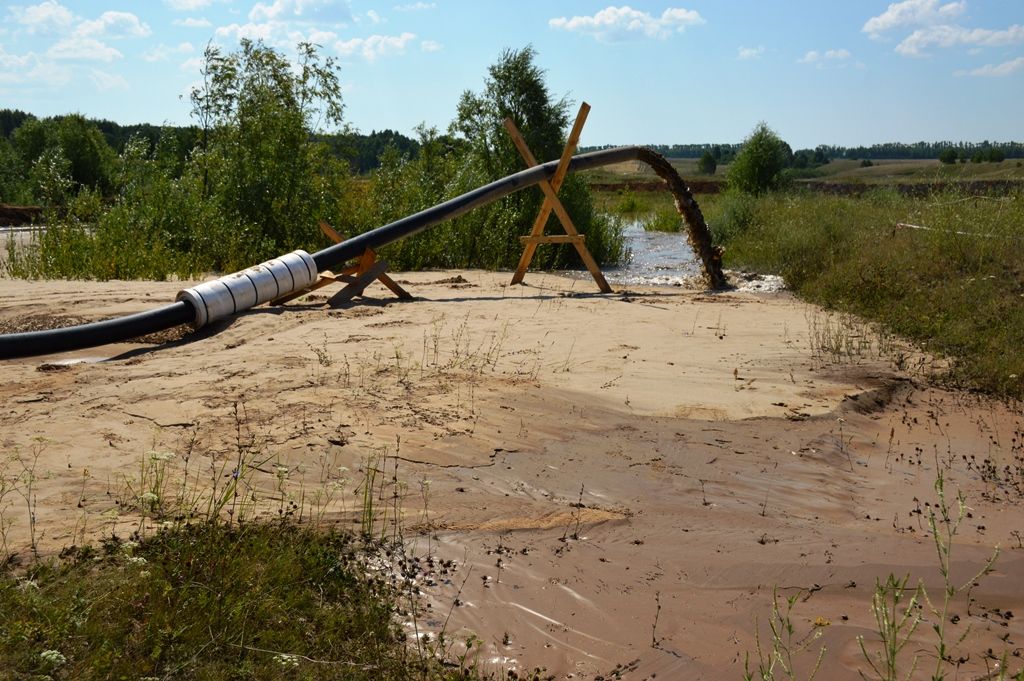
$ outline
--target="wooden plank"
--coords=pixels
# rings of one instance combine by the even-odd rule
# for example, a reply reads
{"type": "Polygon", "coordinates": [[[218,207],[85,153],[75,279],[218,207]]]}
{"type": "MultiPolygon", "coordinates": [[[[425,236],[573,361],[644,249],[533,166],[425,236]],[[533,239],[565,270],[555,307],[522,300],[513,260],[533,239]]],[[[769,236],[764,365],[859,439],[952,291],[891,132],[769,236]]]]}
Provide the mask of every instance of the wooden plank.
{"type": "Polygon", "coordinates": [[[520,239],[524,244],[568,244],[583,243],[585,239],[585,235],[544,235],[535,237],[533,236],[521,236],[520,239]]]}
{"type": "Polygon", "coordinates": [[[334,307],[348,301],[357,296],[362,295],[366,287],[368,286],[382,274],[386,268],[386,263],[382,262],[376,262],[368,269],[362,272],[357,276],[352,278],[352,282],[350,283],[328,300],[328,305],[334,307]]]}
{"type": "MultiPolygon", "coordinates": [[[[530,233],[529,237],[536,237],[541,235],[553,209],[571,236],[578,233],[556,196],[567,174],[571,158],[576,149],[585,123],[591,107],[584,101],[581,106],[551,182],[542,182],[541,187],[546,195],[530,233]]],[[[529,168],[539,164],[511,119],[506,119],[504,125],[521,155],[529,168]]],[[[521,283],[535,254],[537,245],[544,242],[527,241],[524,251],[513,275],[512,284],[521,283]]],[[[590,264],[594,260],[584,248],[580,255],[588,269],[594,274],[590,264]]],[[[601,274],[594,277],[602,291],[607,292],[611,290],[601,274]]]]}
{"type": "Polygon", "coordinates": [[[408,300],[412,300],[414,297],[410,294],[389,276],[383,272],[378,277],[379,281],[396,295],[399,299],[408,300]]]}
{"type": "Polygon", "coordinates": [[[567,174],[572,155],[574,154],[580,139],[582,131],[591,107],[584,101],[580,108],[558,166],[551,182],[552,187],[558,192],[564,179],[567,174]]]}
{"type": "Polygon", "coordinates": [[[321,220],[319,223],[320,230],[330,239],[335,243],[339,243],[344,241],[344,237],[334,229],[325,221],[321,220]]]}

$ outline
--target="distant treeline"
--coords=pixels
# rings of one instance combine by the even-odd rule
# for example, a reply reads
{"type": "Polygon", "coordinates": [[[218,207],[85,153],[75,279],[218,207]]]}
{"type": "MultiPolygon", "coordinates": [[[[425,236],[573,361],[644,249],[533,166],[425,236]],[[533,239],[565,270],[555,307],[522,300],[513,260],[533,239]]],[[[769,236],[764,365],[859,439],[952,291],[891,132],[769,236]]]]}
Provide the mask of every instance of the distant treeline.
{"type": "MultiPolygon", "coordinates": [[[[946,141],[906,143],[892,142],[865,146],[847,147],[832,145],[819,145],[813,149],[796,150],[794,154],[804,154],[815,157],[818,162],[822,159],[883,160],[908,159],[938,159],[951,148],[960,159],[971,159],[979,156],[988,161],[992,151],[1001,152],[1003,158],[1024,158],[1024,142],[991,142],[987,140],[979,143],[946,141]]],[[[707,151],[720,163],[728,163],[741,148],[742,144],[704,144],[645,145],[669,158],[700,158],[707,151]]],[[[581,147],[581,151],[592,151],[610,148],[616,145],[605,145],[593,147],[581,147]]]]}
{"type": "MultiPolygon", "coordinates": [[[[317,136],[317,141],[325,142],[338,158],[346,159],[354,173],[363,174],[379,167],[382,153],[390,146],[395,148],[402,157],[412,159],[418,155],[419,142],[396,131],[386,129],[365,134],[353,132],[317,136]]],[[[164,133],[170,133],[177,141],[177,148],[183,156],[195,148],[201,134],[198,126],[158,126],[146,123],[126,125],[103,119],[83,118],[85,123],[98,129],[108,145],[116,155],[122,154],[128,142],[134,138],[145,140],[151,149],[155,148],[164,133]]],[[[9,141],[13,141],[16,130],[27,122],[38,121],[37,117],[24,111],[9,109],[0,109],[0,134],[9,141]]],[[[56,123],[67,116],[56,116],[42,120],[56,123]]]]}

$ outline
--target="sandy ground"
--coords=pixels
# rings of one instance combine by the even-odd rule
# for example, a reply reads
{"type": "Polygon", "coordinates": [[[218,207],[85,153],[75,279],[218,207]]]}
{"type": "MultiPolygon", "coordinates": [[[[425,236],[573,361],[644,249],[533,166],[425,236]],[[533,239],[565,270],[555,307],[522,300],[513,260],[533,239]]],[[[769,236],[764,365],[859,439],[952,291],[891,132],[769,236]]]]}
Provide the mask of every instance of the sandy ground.
{"type": "MultiPolygon", "coordinates": [[[[589,282],[531,273],[527,286],[507,287],[508,274],[474,272],[396,274],[417,299],[400,303],[375,286],[365,299],[332,308],[321,294],[283,308],[257,310],[162,346],[135,343],[0,364],[0,442],[4,480],[18,488],[0,497],[0,524],[8,547],[28,556],[32,530],[43,553],[138,528],[139,505],[159,503],[168,517],[229,487],[236,469],[241,497],[224,508],[238,515],[293,513],[307,521],[358,527],[365,483],[374,468],[376,532],[403,536],[428,572],[418,582],[426,598],[409,634],[444,631],[461,645],[473,634],[482,642],[470,655],[490,669],[544,667],[557,678],[739,679],[748,653],[756,665],[756,630],[767,648],[773,590],[783,606],[791,596],[797,666],[809,671],[821,643],[826,646],[820,679],[854,679],[865,668],[856,637],[876,649],[871,603],[875,582],[893,574],[926,584],[934,605],[941,602],[942,581],[928,519],[937,502],[934,481],[941,470],[955,515],[955,490],[962,490],[969,506],[952,550],[952,578],[959,586],[982,568],[996,545],[1002,548],[992,573],[952,599],[946,625],[954,659],[964,658],[957,678],[980,678],[1005,654],[1017,670],[1024,641],[1024,420],[1015,409],[967,394],[943,391],[897,371],[872,351],[837,362],[816,356],[813,329],[821,329],[825,314],[783,294],[707,293],[681,289],[639,289],[610,296],[592,295],[589,282]],[[35,523],[29,524],[25,501],[26,468],[34,470],[35,523]]],[[[169,283],[0,282],[0,325],[8,329],[109,317],[169,302],[180,285],[169,283]]],[[[934,671],[936,614],[926,609],[923,623],[901,656],[904,670],[919,655],[922,679],[934,671]]]]}

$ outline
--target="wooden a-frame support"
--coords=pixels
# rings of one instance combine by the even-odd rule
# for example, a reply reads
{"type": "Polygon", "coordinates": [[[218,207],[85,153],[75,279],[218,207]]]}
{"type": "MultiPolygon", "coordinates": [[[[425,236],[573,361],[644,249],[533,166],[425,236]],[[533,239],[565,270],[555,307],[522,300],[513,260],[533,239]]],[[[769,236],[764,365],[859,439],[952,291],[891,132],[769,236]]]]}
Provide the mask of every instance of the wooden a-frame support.
{"type": "MultiPolygon", "coordinates": [[[[572,243],[602,293],[611,293],[612,290],[585,244],[585,235],[579,234],[557,194],[567,174],[571,158],[577,147],[590,107],[587,103],[583,101],[554,175],[550,181],[542,180],[539,185],[545,197],[529,235],[520,238],[524,245],[524,250],[512,280],[512,284],[522,283],[528,268],[540,244],[572,243]],[[544,227],[553,210],[565,230],[565,235],[544,235],[544,227]]],[[[513,121],[509,118],[504,121],[504,125],[528,167],[539,165],[513,121]]]]}
{"type": "MultiPolygon", "coordinates": [[[[346,301],[363,294],[365,288],[371,284],[374,280],[378,280],[399,298],[405,300],[413,299],[410,294],[386,274],[387,264],[384,260],[377,260],[375,251],[367,248],[355,264],[337,273],[326,270],[320,273],[317,280],[305,289],[273,300],[270,304],[275,305],[286,303],[312,291],[334,283],[343,283],[347,285],[330,299],[330,303],[334,304],[346,301]]],[[[345,239],[326,222],[322,221],[318,224],[322,232],[335,243],[339,243],[345,239]]]]}

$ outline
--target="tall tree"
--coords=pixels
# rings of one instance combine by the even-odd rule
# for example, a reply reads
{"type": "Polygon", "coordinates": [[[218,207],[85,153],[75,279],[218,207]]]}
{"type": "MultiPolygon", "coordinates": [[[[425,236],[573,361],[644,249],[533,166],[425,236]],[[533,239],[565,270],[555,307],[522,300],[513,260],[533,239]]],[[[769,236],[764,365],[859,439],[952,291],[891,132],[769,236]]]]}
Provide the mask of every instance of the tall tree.
{"type": "Polygon", "coordinates": [[[746,193],[759,194],[779,187],[783,181],[783,171],[788,165],[788,146],[766,123],[760,122],[746,139],[741,150],[730,167],[728,176],[730,187],[746,193]]]}
{"type": "Polygon", "coordinates": [[[308,245],[317,238],[317,219],[328,218],[330,195],[324,188],[338,180],[339,164],[330,159],[325,145],[312,141],[313,132],[341,126],[343,108],[335,60],[321,57],[313,44],[298,45],[298,61],[294,65],[282,54],[264,44],[243,40],[239,51],[227,55],[214,46],[206,48],[203,85],[192,92],[193,114],[202,129],[200,152],[195,155],[202,174],[204,191],[218,202],[225,213],[253,231],[253,237],[264,242],[266,253],[308,245]]]}
{"type": "Polygon", "coordinates": [[[705,150],[698,162],[697,167],[699,172],[706,175],[714,175],[717,168],[717,162],[713,154],[709,150],[705,150]]]}
{"type": "MultiPolygon", "coordinates": [[[[496,63],[490,66],[482,93],[465,91],[460,98],[450,132],[465,145],[470,173],[462,178],[463,191],[524,169],[524,163],[502,123],[507,117],[512,119],[536,158],[541,162],[559,159],[566,140],[570,103],[567,98],[553,96],[546,84],[544,71],[536,63],[536,52],[531,45],[519,50],[504,50],[496,63]]],[[[528,231],[543,199],[538,189],[511,194],[494,205],[475,211],[473,219],[479,228],[464,231],[466,253],[470,262],[487,262],[497,266],[513,266],[522,248],[519,237],[528,231]]],[[[622,255],[621,233],[609,227],[607,219],[597,214],[588,188],[581,178],[571,175],[566,178],[559,195],[579,231],[587,235],[587,246],[598,261],[615,261],[622,255]]],[[[534,261],[541,267],[554,267],[579,264],[575,248],[548,247],[534,261]]]]}

